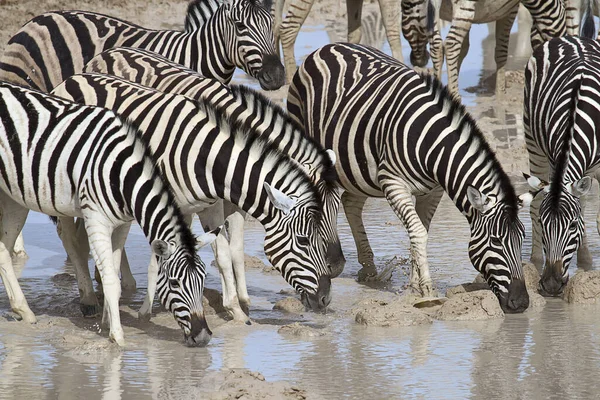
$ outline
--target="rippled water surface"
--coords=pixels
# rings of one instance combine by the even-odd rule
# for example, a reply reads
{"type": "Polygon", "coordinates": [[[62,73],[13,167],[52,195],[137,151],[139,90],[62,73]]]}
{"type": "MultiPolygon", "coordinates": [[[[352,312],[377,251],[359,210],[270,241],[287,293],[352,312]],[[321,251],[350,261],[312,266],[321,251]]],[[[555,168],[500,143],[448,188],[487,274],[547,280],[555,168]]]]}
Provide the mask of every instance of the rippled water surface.
{"type": "MultiPolygon", "coordinates": [[[[248,285],[253,304],[251,314],[256,323],[249,327],[238,325],[216,330],[210,345],[202,349],[189,349],[180,344],[180,334],[174,322],[165,328],[151,322],[148,326],[137,323],[133,312],[122,314],[128,344],[122,352],[110,347],[97,350],[65,350],[64,342],[75,341],[85,347],[85,342],[106,333],[99,330],[98,321],[68,317],[77,306],[75,283],[60,284],[51,280],[56,274],[73,271],[65,263],[65,256],[53,226],[44,215],[31,214],[24,231],[29,257],[19,279],[32,307],[40,317],[40,324],[25,328],[16,321],[0,332],[0,399],[85,398],[191,398],[202,377],[214,370],[240,367],[261,372],[267,380],[281,380],[290,382],[327,398],[523,398],[532,399],[597,397],[600,387],[600,314],[595,307],[573,306],[557,299],[550,299],[544,308],[487,322],[435,322],[431,325],[400,328],[364,328],[353,323],[352,318],[343,315],[359,294],[371,289],[356,283],[354,279],[359,267],[350,231],[342,211],[340,218],[340,234],[348,263],[342,277],[334,281],[332,309],[328,315],[305,314],[294,318],[271,310],[274,302],[286,296],[278,291],[289,288],[281,277],[256,270],[248,270],[248,285]],[[326,336],[307,339],[294,339],[277,333],[278,327],[295,319],[326,329],[326,336]],[[67,316],[69,324],[60,327],[60,335],[49,338],[47,330],[54,329],[52,317],[67,316]]],[[[433,221],[428,246],[433,281],[442,293],[448,287],[472,280],[476,274],[467,257],[468,224],[445,196],[433,221]]],[[[403,258],[408,256],[408,238],[384,199],[371,199],[365,208],[365,224],[380,267],[395,256],[403,258]]],[[[519,172],[526,163],[522,156],[523,138],[519,115],[506,113],[505,125],[494,130],[495,148],[513,156],[501,160],[517,181],[519,172]]],[[[473,27],[470,53],[463,67],[460,88],[479,85],[482,74],[482,57],[489,66],[491,54],[486,26],[473,27]]],[[[138,287],[137,293],[125,297],[122,301],[136,311],[141,304],[146,286],[146,264],[149,254],[146,241],[139,229],[134,227],[127,246],[138,287]]],[[[297,55],[300,59],[319,45],[330,41],[324,25],[305,27],[297,43],[297,55]]],[[[255,222],[246,227],[246,253],[262,257],[262,228],[255,222]]],[[[598,194],[595,187],[587,213],[588,229],[593,258],[599,257],[600,241],[593,223],[598,194]]],[[[401,290],[408,280],[401,268],[397,268],[390,284],[380,290],[401,290]]],[[[210,266],[207,287],[221,289],[217,270],[210,266]]],[[[462,90],[463,101],[470,106],[478,104],[478,95],[462,90]]],[[[4,288],[0,286],[0,314],[10,310],[4,288]]],[[[213,258],[211,251],[203,248],[201,255],[208,266],[213,258]]],[[[529,219],[525,211],[521,216],[529,235],[529,219]]],[[[482,116],[499,113],[496,108],[481,111],[482,116]]],[[[530,248],[528,236],[523,250],[526,256],[530,248]]],[[[245,76],[240,73],[236,81],[247,83],[245,76]]],[[[406,60],[409,52],[404,42],[406,60]]]]}

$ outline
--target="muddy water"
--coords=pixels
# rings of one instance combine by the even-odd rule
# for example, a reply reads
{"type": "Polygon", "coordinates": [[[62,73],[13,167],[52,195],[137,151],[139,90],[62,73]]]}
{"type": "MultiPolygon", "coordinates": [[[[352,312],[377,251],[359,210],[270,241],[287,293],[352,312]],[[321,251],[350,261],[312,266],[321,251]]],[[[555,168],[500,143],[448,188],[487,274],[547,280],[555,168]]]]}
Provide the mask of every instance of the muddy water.
{"type": "MultiPolygon", "coordinates": [[[[87,398],[201,398],[201,393],[212,388],[208,373],[226,368],[245,368],[262,373],[268,381],[283,380],[326,398],[549,398],[590,398],[598,393],[600,369],[600,314],[596,307],[572,306],[553,298],[544,308],[490,322],[435,322],[429,326],[390,329],[356,326],[349,311],[356,300],[373,295],[379,290],[401,291],[408,281],[406,265],[399,264],[390,283],[377,289],[357,284],[354,279],[359,267],[350,231],[342,211],[339,220],[340,235],[348,263],[343,275],[334,281],[332,309],[325,315],[291,315],[271,310],[274,302],[287,296],[288,287],[281,277],[249,268],[248,279],[254,325],[248,326],[225,323],[216,316],[209,319],[214,335],[208,348],[188,349],[181,344],[181,334],[169,314],[161,312],[148,324],[138,323],[134,316],[142,301],[147,282],[145,261],[149,258],[148,246],[140,230],[133,227],[127,246],[138,287],[137,293],[122,296],[122,317],[127,343],[122,351],[109,344],[98,320],[84,320],[79,315],[75,282],[61,273],[73,274],[52,225],[44,215],[31,214],[24,231],[29,259],[19,269],[21,285],[40,322],[32,326],[11,321],[6,293],[0,285],[0,312],[6,316],[0,322],[0,399],[87,398]],[[325,336],[309,339],[291,338],[277,333],[279,327],[296,320],[318,328],[325,336]]],[[[445,196],[431,225],[429,252],[432,276],[441,294],[448,287],[472,280],[477,274],[469,262],[466,251],[469,234],[467,223],[445,196]]],[[[496,106],[485,90],[461,91],[462,98],[480,122],[514,181],[523,183],[517,174],[527,167],[519,108],[496,106]]],[[[408,257],[408,238],[384,199],[368,200],[364,218],[379,268],[394,257],[401,259],[408,257]]],[[[487,38],[487,26],[473,28],[469,57],[464,64],[459,87],[479,86],[490,73],[481,69],[482,59],[490,59],[490,50],[481,51],[482,38],[487,38]]],[[[299,59],[330,38],[323,26],[309,26],[302,34],[296,47],[299,59]]],[[[594,260],[600,256],[600,239],[593,224],[599,190],[595,186],[586,218],[594,260]]],[[[249,222],[246,231],[246,252],[262,258],[262,227],[249,222]]],[[[220,289],[218,272],[210,266],[206,287],[220,289]]],[[[201,250],[201,256],[208,266],[213,258],[210,250],[201,250]]],[[[529,217],[523,211],[522,219],[530,233],[529,217]]],[[[524,256],[528,257],[530,237],[525,241],[524,256]]],[[[236,81],[246,83],[242,73],[236,81]]],[[[512,59],[512,66],[524,61],[512,59]]]]}

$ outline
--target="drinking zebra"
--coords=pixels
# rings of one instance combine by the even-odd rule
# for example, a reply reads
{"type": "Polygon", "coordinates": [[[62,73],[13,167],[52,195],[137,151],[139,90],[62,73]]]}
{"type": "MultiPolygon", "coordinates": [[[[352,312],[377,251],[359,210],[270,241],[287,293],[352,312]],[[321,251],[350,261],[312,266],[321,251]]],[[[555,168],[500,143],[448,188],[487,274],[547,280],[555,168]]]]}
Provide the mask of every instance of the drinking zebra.
{"type": "Polygon", "coordinates": [[[366,237],[361,215],[366,197],[385,197],[408,231],[412,260],[411,287],[426,296],[433,294],[426,250],[429,225],[444,190],[468,220],[471,230],[469,256],[476,269],[482,273],[506,312],[521,312],[528,307],[529,297],[524,284],[521,256],[524,228],[517,215],[523,200],[531,200],[529,194],[519,198],[505,173],[472,118],[434,76],[422,76],[391,57],[365,46],[349,44],[326,45],[307,57],[292,81],[288,99],[288,111],[304,125],[308,134],[338,154],[336,166],[341,186],[345,189],[342,200],[358,249],[359,261],[366,268],[374,269],[373,256],[366,237]]]}
{"type": "MultiPolygon", "coordinates": [[[[300,294],[305,305],[316,310],[325,308],[330,303],[330,271],[325,261],[326,249],[318,230],[320,222],[323,218],[322,205],[318,190],[303,168],[256,135],[248,122],[232,120],[224,107],[200,100],[195,101],[183,96],[164,93],[117,78],[98,74],[83,74],[70,77],[53,91],[56,95],[80,102],[109,108],[136,123],[156,156],[184,214],[189,217],[221,198],[239,207],[263,224],[266,232],[264,249],[268,259],[282,275],[300,294]]],[[[151,307],[154,291],[149,278],[147,305],[151,307]]],[[[156,264],[149,267],[149,277],[155,275],[156,264]]],[[[144,315],[149,315],[149,310],[142,309],[144,315]]]]}
{"type": "MultiPolygon", "coordinates": [[[[402,31],[412,50],[410,57],[413,66],[423,67],[428,63],[429,55],[426,46],[433,34],[435,11],[432,0],[402,0],[400,4],[402,11],[402,31]]],[[[290,83],[297,68],[294,50],[295,42],[301,27],[309,13],[315,0],[293,0],[289,2],[286,17],[282,20],[284,0],[277,0],[275,8],[275,40],[277,47],[280,39],[282,46],[287,79],[290,83]]],[[[392,0],[378,0],[387,36],[393,56],[402,61],[403,59],[399,28],[400,10],[397,2],[392,0]]],[[[346,0],[348,23],[348,42],[357,43],[361,41],[361,20],[363,0],[346,0]]],[[[435,69],[441,71],[443,59],[442,50],[439,45],[431,52],[435,69]]]]}
{"type": "Polygon", "coordinates": [[[269,13],[270,3],[264,5],[257,0],[226,0],[222,3],[216,0],[194,0],[189,5],[185,24],[186,32],[147,29],[119,19],[97,13],[78,11],[60,11],[43,14],[34,18],[23,26],[10,40],[0,61],[0,78],[45,91],[49,91],[71,75],[81,72],[85,64],[95,55],[109,48],[122,46],[137,47],[157,52],[175,62],[188,66],[204,75],[229,83],[236,67],[241,68],[259,81],[262,88],[268,90],[279,89],[284,83],[284,71],[274,46],[272,19],[269,13]]]}
{"type": "MultiPolygon", "coordinates": [[[[28,322],[36,321],[18,284],[10,257],[15,241],[25,222],[29,209],[68,220],[72,217],[83,217],[89,237],[89,246],[104,283],[104,316],[110,324],[109,337],[121,346],[125,343],[119,315],[119,299],[121,291],[116,264],[131,221],[137,221],[151,244],[155,260],[158,264],[158,292],[162,304],[171,311],[184,333],[186,344],[193,346],[207,344],[212,335],[205,321],[202,300],[205,266],[196,254],[194,237],[188,227],[162,174],[155,166],[155,160],[136,128],[124,122],[112,112],[101,108],[74,104],[56,97],[0,81],[0,203],[2,207],[2,236],[0,250],[0,275],[8,293],[12,309],[28,322]]],[[[72,237],[62,231],[61,238],[69,255],[74,257],[76,246],[72,237]]],[[[77,274],[81,289],[93,292],[90,281],[87,288],[83,274],[77,274]]]]}
{"type": "Polygon", "coordinates": [[[542,189],[543,196],[536,196],[531,206],[531,213],[533,233],[532,260],[543,271],[539,290],[548,295],[557,296],[562,292],[569,278],[568,267],[577,250],[579,267],[592,263],[583,241],[585,236],[583,215],[581,209],[581,197],[589,191],[592,183],[590,176],[600,177],[600,135],[596,128],[596,122],[600,116],[600,45],[595,40],[573,37],[565,37],[551,40],[535,50],[526,68],[523,123],[530,163],[531,176],[527,181],[537,189],[542,189]]]}
{"type": "MultiPolygon", "coordinates": [[[[458,96],[458,77],[462,62],[469,49],[469,33],[472,24],[495,22],[496,26],[495,30],[496,42],[495,51],[496,73],[496,94],[501,95],[505,90],[505,68],[508,56],[508,48],[510,32],[519,8],[520,2],[526,7],[533,17],[532,44],[534,48],[543,41],[566,34],[566,16],[564,0],[441,0],[439,14],[441,19],[453,21],[444,43],[444,47],[448,76],[448,88],[451,93],[458,96]]],[[[437,38],[435,42],[440,43],[441,39],[437,38]]]]}
{"type": "MultiPolygon", "coordinates": [[[[114,48],[101,53],[95,57],[85,66],[84,71],[113,75],[160,91],[183,95],[196,100],[205,99],[212,104],[224,106],[230,116],[239,121],[247,120],[252,127],[254,132],[305,167],[319,191],[321,200],[323,204],[324,216],[319,228],[327,246],[327,262],[331,269],[332,277],[338,276],[343,270],[345,263],[337,231],[337,213],[340,201],[338,190],[328,183],[336,178],[332,163],[335,159],[333,152],[324,150],[320,144],[305,136],[303,132],[286,112],[255,91],[241,86],[233,86],[229,88],[215,80],[204,77],[199,74],[149,51],[130,48],[114,48]]],[[[228,221],[229,244],[222,235],[216,240],[216,260],[223,277],[224,306],[230,310],[237,309],[238,299],[242,309],[247,310],[250,303],[245,282],[243,243],[243,216],[229,216],[228,221]],[[237,290],[237,299],[234,297],[237,290]]],[[[199,213],[202,224],[210,229],[223,224],[223,220],[214,216],[227,216],[227,212],[215,211],[214,207],[199,213]]],[[[234,317],[241,314],[236,311],[230,311],[234,317]]]]}

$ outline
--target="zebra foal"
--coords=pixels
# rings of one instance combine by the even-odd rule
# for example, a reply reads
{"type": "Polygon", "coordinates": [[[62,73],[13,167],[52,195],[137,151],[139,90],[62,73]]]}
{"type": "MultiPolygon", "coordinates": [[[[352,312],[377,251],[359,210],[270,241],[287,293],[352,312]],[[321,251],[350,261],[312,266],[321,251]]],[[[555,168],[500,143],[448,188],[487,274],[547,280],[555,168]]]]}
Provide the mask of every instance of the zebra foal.
{"type": "MultiPolygon", "coordinates": [[[[139,49],[129,48],[115,48],[101,53],[92,59],[84,68],[85,72],[100,73],[121,77],[130,81],[168,93],[181,94],[195,100],[205,99],[211,104],[222,106],[233,120],[248,121],[252,128],[253,132],[304,167],[318,189],[323,206],[324,217],[319,226],[321,234],[327,246],[327,262],[331,269],[332,277],[338,276],[343,270],[345,263],[337,231],[337,214],[340,199],[337,188],[333,188],[328,182],[334,179],[335,171],[332,166],[335,161],[335,156],[332,151],[323,149],[318,143],[304,135],[302,129],[280,108],[258,93],[242,86],[233,86],[229,88],[215,80],[201,76],[197,73],[170,61],[154,53],[139,49]]],[[[237,297],[242,308],[247,310],[250,302],[245,282],[243,243],[243,216],[228,216],[229,244],[226,238],[220,236],[216,243],[215,256],[224,281],[224,306],[229,309],[236,301],[233,294],[237,292],[237,297]]],[[[211,208],[199,213],[201,223],[209,228],[223,224],[221,213],[211,208]]],[[[223,207],[221,202],[217,207],[223,207]]]]}
{"type": "MultiPolygon", "coordinates": [[[[206,345],[212,336],[205,321],[202,300],[205,267],[195,252],[195,239],[184,220],[173,195],[155,164],[155,160],[136,128],[124,122],[112,112],[101,108],[79,105],[39,92],[0,81],[0,204],[2,208],[2,234],[0,250],[0,275],[8,293],[12,309],[28,322],[36,320],[28,305],[15,276],[10,256],[16,239],[24,224],[29,210],[42,212],[68,222],[73,217],[82,217],[88,233],[89,245],[104,285],[104,316],[110,324],[109,337],[122,347],[124,338],[119,315],[120,288],[117,263],[131,221],[137,221],[151,244],[154,258],[159,265],[158,290],[161,303],[171,311],[184,333],[186,344],[193,346],[206,345]]],[[[71,257],[76,257],[76,245],[72,236],[61,234],[64,246],[71,257]]],[[[93,293],[88,270],[86,282],[85,272],[77,275],[81,290],[93,293]]]]}
{"type": "Polygon", "coordinates": [[[307,128],[307,133],[338,154],[336,166],[340,184],[346,191],[341,197],[359,251],[359,260],[364,266],[374,269],[373,258],[362,222],[362,208],[367,197],[385,197],[408,231],[412,262],[411,287],[427,297],[433,293],[426,250],[430,222],[444,191],[468,220],[471,230],[469,256],[475,268],[483,274],[505,312],[521,312],[528,307],[529,297],[525,287],[520,253],[525,230],[517,215],[522,202],[530,200],[530,194],[518,198],[509,180],[472,118],[434,76],[421,76],[403,64],[379,51],[365,46],[348,44],[335,44],[326,46],[308,56],[293,79],[288,96],[288,111],[307,128]]]}
{"type": "Polygon", "coordinates": [[[600,114],[600,46],[597,41],[585,38],[565,37],[552,40],[534,51],[525,71],[524,114],[523,121],[530,166],[528,181],[534,188],[542,192],[534,198],[531,207],[533,235],[531,260],[538,268],[543,270],[539,290],[546,295],[555,296],[561,294],[569,278],[568,269],[576,250],[580,267],[591,263],[585,242],[585,226],[582,211],[581,197],[589,191],[592,183],[590,175],[600,179],[600,135],[596,127],[600,114]]]}
{"type": "MultiPolygon", "coordinates": [[[[302,301],[307,307],[317,310],[327,307],[331,299],[331,270],[326,264],[326,247],[319,233],[319,225],[323,217],[322,204],[318,190],[302,167],[255,134],[247,121],[233,121],[222,106],[213,105],[206,101],[194,101],[183,96],[164,93],[132,83],[116,77],[88,73],[72,76],[54,89],[53,93],[64,98],[109,108],[136,123],[157,158],[183,212],[190,221],[192,215],[222,199],[234,204],[261,222],[265,229],[264,251],[267,257],[288,283],[301,294],[302,301]]],[[[154,294],[152,284],[156,266],[152,264],[149,269],[149,283],[147,300],[140,316],[148,318],[154,294]]],[[[330,160],[324,168],[334,169],[330,160]]],[[[81,254],[78,259],[85,259],[85,254],[81,254]]],[[[244,314],[240,319],[249,321],[244,314]]]]}
{"type": "Polygon", "coordinates": [[[109,48],[124,46],[141,48],[157,52],[169,59],[226,83],[230,81],[237,66],[259,81],[262,88],[268,90],[279,89],[284,83],[284,71],[274,46],[272,18],[269,13],[270,3],[263,4],[258,0],[226,0],[222,2],[215,0],[194,0],[189,5],[185,23],[185,32],[147,29],[116,18],[96,13],[80,11],[61,11],[45,13],[34,18],[23,26],[10,40],[0,61],[0,78],[48,92],[71,75],[81,72],[85,64],[95,55],[109,48]]]}

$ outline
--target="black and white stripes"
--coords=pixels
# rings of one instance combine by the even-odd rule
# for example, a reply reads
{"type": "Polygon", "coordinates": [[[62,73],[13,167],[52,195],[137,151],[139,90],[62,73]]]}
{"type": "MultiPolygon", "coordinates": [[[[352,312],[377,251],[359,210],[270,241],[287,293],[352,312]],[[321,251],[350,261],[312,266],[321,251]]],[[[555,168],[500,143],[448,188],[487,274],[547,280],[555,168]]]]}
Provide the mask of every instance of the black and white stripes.
{"type": "MultiPolygon", "coordinates": [[[[206,345],[211,335],[204,319],[202,296],[205,268],[195,253],[195,240],[186,224],[171,192],[157,168],[145,142],[135,128],[124,122],[112,112],[100,108],[77,105],[43,93],[2,82],[0,86],[0,201],[2,205],[3,251],[10,252],[30,210],[39,211],[62,219],[75,216],[84,218],[92,254],[103,280],[105,300],[105,316],[109,317],[111,338],[122,346],[124,340],[119,315],[120,281],[113,260],[124,237],[123,225],[136,219],[151,244],[160,268],[159,291],[162,304],[173,313],[184,334],[189,345],[206,345]]],[[[23,296],[10,264],[0,269],[13,309],[31,323],[35,320],[23,296]]],[[[75,257],[73,239],[62,237],[67,251],[71,257],[75,257]]],[[[94,293],[91,285],[83,292],[82,303],[89,299],[83,297],[94,293]]],[[[95,298],[86,305],[94,307],[95,298]]],[[[86,278],[79,275],[80,282],[86,278]]]]}
{"type": "Polygon", "coordinates": [[[589,191],[592,179],[586,175],[597,176],[600,163],[600,137],[595,125],[600,115],[600,45],[596,41],[584,38],[565,37],[550,41],[535,51],[527,66],[525,77],[524,126],[532,176],[527,181],[537,189],[543,189],[531,205],[533,231],[532,260],[540,269],[544,260],[542,249],[545,254],[545,262],[540,287],[547,295],[559,295],[568,281],[568,267],[578,248],[578,266],[583,267],[592,261],[582,259],[587,249],[581,244],[585,236],[580,197],[589,191]]]}
{"type": "Polygon", "coordinates": [[[23,26],[11,39],[0,61],[0,79],[6,80],[45,91],[49,91],[69,76],[81,72],[85,64],[95,55],[109,48],[122,46],[137,47],[157,52],[172,60],[223,82],[229,82],[236,67],[242,68],[250,75],[258,79],[264,89],[270,90],[279,88],[284,82],[284,70],[275,52],[271,17],[259,0],[227,0],[221,4],[215,0],[195,0],[189,5],[186,27],[193,30],[186,32],[146,29],[119,19],[91,12],[75,11],[50,12],[36,17],[23,26]]]}
{"type": "Polygon", "coordinates": [[[288,110],[307,128],[307,133],[338,154],[337,171],[341,185],[347,192],[341,197],[359,249],[359,260],[366,266],[373,261],[360,216],[365,198],[384,195],[408,231],[411,241],[412,267],[411,286],[427,296],[432,293],[426,251],[428,227],[442,194],[446,192],[467,219],[471,227],[469,254],[475,268],[481,272],[507,312],[521,312],[528,307],[529,299],[524,283],[521,261],[521,248],[524,235],[524,228],[517,215],[521,203],[509,180],[474,122],[462,107],[435,78],[421,76],[394,59],[376,50],[360,45],[337,44],[326,46],[308,56],[294,77],[288,100],[288,110]]]}

